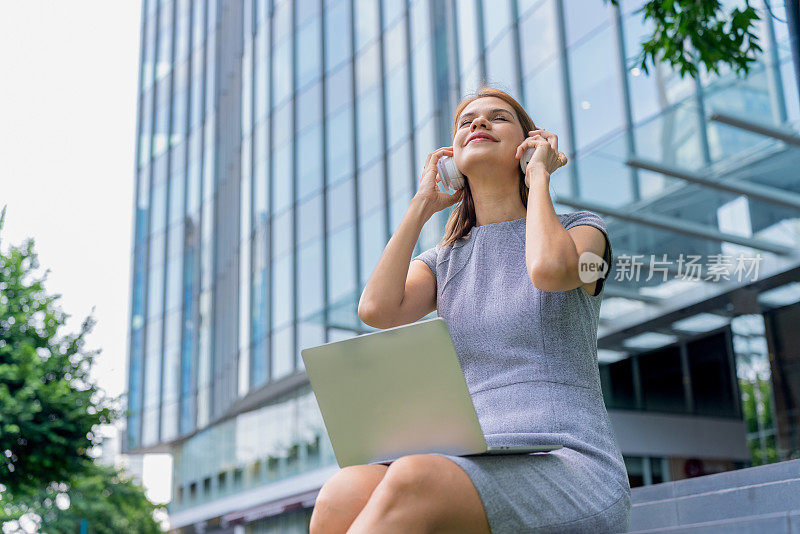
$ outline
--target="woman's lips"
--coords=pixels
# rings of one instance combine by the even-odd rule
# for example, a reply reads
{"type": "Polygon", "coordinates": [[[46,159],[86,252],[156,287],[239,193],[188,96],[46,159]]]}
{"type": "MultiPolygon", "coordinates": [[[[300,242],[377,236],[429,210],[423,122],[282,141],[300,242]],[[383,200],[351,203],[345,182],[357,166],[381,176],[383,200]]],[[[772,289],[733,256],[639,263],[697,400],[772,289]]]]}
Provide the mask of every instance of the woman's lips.
{"type": "Polygon", "coordinates": [[[471,144],[475,142],[494,142],[494,141],[488,138],[482,137],[478,137],[480,138],[476,138],[468,142],[470,143],[467,144],[471,144]]]}

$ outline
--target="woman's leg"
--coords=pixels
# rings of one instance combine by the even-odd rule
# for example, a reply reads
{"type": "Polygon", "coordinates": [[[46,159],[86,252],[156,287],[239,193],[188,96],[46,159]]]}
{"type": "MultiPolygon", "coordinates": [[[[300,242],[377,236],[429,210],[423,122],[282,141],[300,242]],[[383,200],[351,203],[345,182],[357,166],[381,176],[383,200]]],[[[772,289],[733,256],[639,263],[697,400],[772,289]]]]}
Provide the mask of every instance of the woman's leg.
{"type": "Polygon", "coordinates": [[[321,488],[316,500],[310,521],[309,530],[310,534],[344,534],[367,502],[375,488],[381,481],[389,466],[377,464],[378,465],[356,465],[343,468],[332,476],[321,488]]]}
{"type": "Polygon", "coordinates": [[[443,456],[431,454],[415,454],[402,457],[394,461],[360,513],[350,527],[348,534],[371,534],[409,532],[424,534],[433,533],[490,534],[488,519],[480,497],[470,478],[458,464],[443,456]]]}

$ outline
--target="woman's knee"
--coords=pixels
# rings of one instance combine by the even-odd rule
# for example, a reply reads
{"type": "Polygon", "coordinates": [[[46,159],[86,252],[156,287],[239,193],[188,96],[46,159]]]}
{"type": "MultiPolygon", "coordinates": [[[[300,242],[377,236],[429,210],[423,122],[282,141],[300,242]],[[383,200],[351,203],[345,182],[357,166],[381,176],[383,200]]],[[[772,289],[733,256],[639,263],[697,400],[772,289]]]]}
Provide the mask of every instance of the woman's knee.
{"type": "Polygon", "coordinates": [[[382,480],[389,466],[381,465],[357,465],[346,467],[341,469],[325,482],[317,495],[309,527],[312,534],[344,533],[366,504],[376,487],[382,480]]]}

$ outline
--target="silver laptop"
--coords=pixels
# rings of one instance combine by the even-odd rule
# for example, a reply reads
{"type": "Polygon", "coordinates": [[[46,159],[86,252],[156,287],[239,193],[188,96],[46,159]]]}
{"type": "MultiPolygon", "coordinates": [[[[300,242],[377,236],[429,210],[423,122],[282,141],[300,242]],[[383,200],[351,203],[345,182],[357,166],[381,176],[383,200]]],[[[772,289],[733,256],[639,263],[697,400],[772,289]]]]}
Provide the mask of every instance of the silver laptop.
{"type": "Polygon", "coordinates": [[[487,446],[446,322],[439,317],[304,349],[301,355],[338,463],[340,467],[394,460],[404,455],[437,452],[461,456],[545,452],[561,448],[562,444],[548,444],[525,446],[487,446]]]}

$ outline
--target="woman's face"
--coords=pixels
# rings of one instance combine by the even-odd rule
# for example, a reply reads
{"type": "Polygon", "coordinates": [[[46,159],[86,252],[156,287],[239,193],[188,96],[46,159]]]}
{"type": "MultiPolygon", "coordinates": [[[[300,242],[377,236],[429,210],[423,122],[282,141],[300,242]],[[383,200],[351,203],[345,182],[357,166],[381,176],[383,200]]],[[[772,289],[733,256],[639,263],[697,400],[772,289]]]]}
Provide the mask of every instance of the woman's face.
{"type": "Polygon", "coordinates": [[[453,147],[455,162],[460,171],[469,176],[471,171],[475,173],[496,173],[497,169],[507,168],[519,168],[519,161],[514,158],[518,147],[525,139],[521,126],[511,105],[497,97],[481,97],[469,103],[462,111],[456,124],[457,129],[453,141],[453,147]],[[471,140],[471,136],[478,133],[486,134],[493,139],[471,140]]]}

